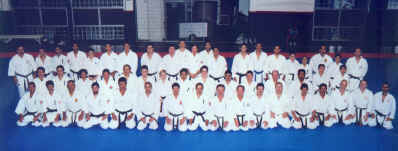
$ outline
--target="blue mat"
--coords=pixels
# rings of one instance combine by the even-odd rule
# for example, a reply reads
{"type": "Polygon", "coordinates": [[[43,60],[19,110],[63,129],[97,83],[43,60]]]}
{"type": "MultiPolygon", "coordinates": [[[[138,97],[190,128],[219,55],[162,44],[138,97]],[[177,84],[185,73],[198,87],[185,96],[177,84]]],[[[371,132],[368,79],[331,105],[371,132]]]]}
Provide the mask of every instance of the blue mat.
{"type": "MultiPolygon", "coordinates": [[[[0,59],[0,94],[1,98],[0,109],[0,151],[14,151],[37,150],[43,151],[50,150],[64,151],[75,150],[91,150],[95,151],[108,150],[151,150],[155,151],[160,150],[168,151],[183,150],[227,150],[231,151],[240,150],[273,150],[296,151],[316,151],[320,150],[331,151],[341,150],[382,151],[394,151],[398,150],[398,123],[396,119],[394,122],[396,129],[389,131],[379,128],[336,125],[331,128],[326,128],[322,127],[315,130],[299,130],[278,128],[270,130],[254,130],[247,132],[230,132],[226,133],[221,131],[213,132],[206,132],[200,131],[182,133],[178,132],[166,132],[162,129],[156,131],[144,130],[146,131],[130,130],[124,128],[116,130],[103,130],[98,127],[86,130],[77,127],[59,128],[53,128],[17,127],[15,123],[17,119],[14,110],[17,103],[17,91],[11,79],[7,77],[8,63],[9,59],[0,59]]],[[[392,84],[391,91],[394,96],[398,97],[398,87],[397,75],[398,59],[368,59],[369,65],[369,71],[366,78],[369,82],[369,88],[373,91],[379,91],[382,83],[387,80],[392,84]]],[[[228,59],[229,67],[232,59],[228,59]]]]}

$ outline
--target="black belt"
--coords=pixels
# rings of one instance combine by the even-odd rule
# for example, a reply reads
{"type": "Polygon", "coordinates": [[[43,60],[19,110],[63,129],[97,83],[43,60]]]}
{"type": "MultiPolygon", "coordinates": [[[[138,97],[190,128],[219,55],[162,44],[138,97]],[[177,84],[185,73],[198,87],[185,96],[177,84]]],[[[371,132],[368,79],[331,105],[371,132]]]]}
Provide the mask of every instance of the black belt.
{"type": "Polygon", "coordinates": [[[342,123],[343,121],[343,117],[342,112],[349,110],[347,109],[349,108],[345,108],[340,110],[336,108],[335,109],[335,110],[337,113],[339,123],[342,123]]]}
{"type": "Polygon", "coordinates": [[[324,121],[325,117],[324,116],[325,114],[320,112],[316,112],[317,115],[319,120],[319,125],[324,125],[324,121]]]}
{"type": "Polygon", "coordinates": [[[348,74],[351,79],[361,80],[359,79],[361,78],[351,75],[353,74],[348,74]]]}
{"type": "Polygon", "coordinates": [[[299,117],[301,121],[302,127],[303,128],[307,128],[307,124],[308,124],[307,118],[305,118],[305,122],[303,118],[309,115],[310,115],[310,113],[304,114],[298,113],[300,112],[295,111],[295,112],[299,117]]]}
{"type": "Polygon", "coordinates": [[[170,74],[166,72],[166,73],[168,76],[168,80],[170,80],[170,77],[175,78],[175,80],[178,80],[178,73],[174,74],[170,74]]]}
{"type": "Polygon", "coordinates": [[[83,110],[79,110],[75,112],[74,112],[70,110],[68,111],[71,112],[72,112],[72,124],[75,124],[76,123],[77,115],[76,116],[77,113],[82,111],[83,110]]]}
{"type": "MultiPolygon", "coordinates": [[[[70,70],[73,74],[74,76],[76,73],[78,80],[79,78],[79,72],[73,71],[75,70],[70,69],[70,70]]],[[[74,78],[74,77],[73,76],[73,78],[74,78]]]]}
{"type": "Polygon", "coordinates": [[[56,112],[57,112],[57,109],[53,109],[47,108],[47,113],[56,112]]]}
{"type": "Polygon", "coordinates": [[[376,115],[377,113],[376,117],[376,121],[377,125],[379,125],[383,127],[385,121],[387,117],[387,115],[380,112],[376,110],[375,111],[376,115]],[[383,122],[380,124],[378,120],[378,116],[384,117],[383,118],[383,122]]]}
{"type": "Polygon", "coordinates": [[[257,75],[260,75],[261,73],[261,82],[262,84],[264,79],[263,76],[263,72],[265,71],[259,71],[253,70],[254,74],[255,74],[254,77],[254,81],[258,81],[255,79],[257,79],[257,75]]]}
{"type": "Polygon", "coordinates": [[[148,73],[148,76],[154,76],[155,80],[156,83],[157,81],[157,79],[156,74],[159,72],[156,72],[152,73],[148,73]]]}
{"type": "Polygon", "coordinates": [[[222,130],[224,127],[224,116],[219,116],[215,115],[218,125],[221,127],[222,130]]]}
{"type": "Polygon", "coordinates": [[[158,123],[158,120],[157,119],[153,117],[154,113],[150,114],[146,114],[142,112],[142,114],[145,118],[146,117],[150,118],[154,120],[158,123]]]}
{"type": "Polygon", "coordinates": [[[105,113],[101,113],[96,115],[94,114],[90,114],[91,117],[96,117],[97,118],[101,117],[105,115],[105,113]]]}
{"type": "Polygon", "coordinates": [[[125,111],[120,111],[116,109],[115,111],[119,112],[118,113],[118,120],[119,126],[118,126],[120,129],[120,125],[121,123],[126,121],[128,113],[132,111],[132,109],[125,111]],[[121,121],[121,115],[124,114],[124,118],[125,117],[123,121],[121,121]]]}
{"type": "Polygon", "coordinates": [[[235,74],[239,76],[239,82],[238,80],[239,83],[237,84],[241,84],[242,77],[246,76],[246,74],[238,73],[235,74]]]}
{"type": "Polygon", "coordinates": [[[33,72],[28,73],[30,74],[24,75],[17,73],[15,73],[15,75],[20,77],[24,78],[24,84],[23,82],[25,91],[27,91],[28,90],[29,76],[33,74],[33,72]]]}
{"type": "Polygon", "coordinates": [[[215,81],[220,82],[220,79],[224,78],[224,76],[219,77],[215,77],[211,75],[208,76],[213,79],[215,81]]]}
{"type": "Polygon", "coordinates": [[[355,107],[356,117],[356,124],[361,125],[362,125],[362,114],[363,110],[366,110],[368,108],[362,108],[355,106],[353,107],[355,107]]]}
{"type": "Polygon", "coordinates": [[[28,115],[36,116],[34,115],[38,112],[29,112],[29,111],[22,116],[26,117],[24,116],[30,116],[28,115]]]}
{"type": "Polygon", "coordinates": [[[204,114],[207,112],[200,112],[192,111],[195,115],[193,118],[193,123],[195,121],[196,117],[197,116],[201,117],[202,121],[205,122],[204,114]]]}
{"type": "Polygon", "coordinates": [[[292,73],[287,74],[290,75],[292,77],[291,80],[294,80],[295,75],[296,74],[292,73]]]}
{"type": "Polygon", "coordinates": [[[165,100],[166,96],[161,96],[162,101],[163,100],[160,105],[160,113],[161,111],[162,113],[163,103],[165,100]]]}
{"type": "Polygon", "coordinates": [[[174,114],[170,112],[169,113],[172,117],[172,123],[173,129],[177,129],[177,128],[179,124],[179,118],[178,117],[184,114],[182,113],[178,114],[174,114]],[[177,122],[174,121],[177,120],[177,122]]]}
{"type": "Polygon", "coordinates": [[[264,113],[260,114],[253,113],[253,114],[256,118],[256,122],[258,122],[256,124],[257,128],[261,127],[262,122],[264,113]]]}
{"type": "Polygon", "coordinates": [[[238,125],[241,126],[243,126],[244,120],[244,116],[246,115],[243,114],[241,115],[236,115],[238,121],[238,125]]]}

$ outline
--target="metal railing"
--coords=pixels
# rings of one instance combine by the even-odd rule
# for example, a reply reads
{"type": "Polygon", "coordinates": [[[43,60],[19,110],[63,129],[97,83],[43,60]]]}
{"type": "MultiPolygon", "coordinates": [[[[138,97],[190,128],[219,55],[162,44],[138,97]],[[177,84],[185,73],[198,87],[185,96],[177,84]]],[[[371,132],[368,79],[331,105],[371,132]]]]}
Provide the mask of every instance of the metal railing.
{"type": "Polygon", "coordinates": [[[110,8],[118,8],[123,9],[124,7],[124,0],[72,0],[72,7],[75,8],[110,8]]]}
{"type": "Polygon", "coordinates": [[[74,40],[123,40],[125,37],[125,30],[124,25],[75,25],[73,28],[73,33],[72,35],[74,40]]]}
{"type": "Polygon", "coordinates": [[[17,26],[17,33],[20,34],[36,35],[38,34],[42,35],[50,40],[59,39],[65,39],[67,36],[67,26],[59,25],[50,25],[46,26],[34,25],[19,25],[21,26],[17,26]]]}
{"type": "Polygon", "coordinates": [[[359,40],[360,36],[360,27],[345,27],[327,26],[318,26],[313,28],[313,41],[352,41],[359,40]]]}

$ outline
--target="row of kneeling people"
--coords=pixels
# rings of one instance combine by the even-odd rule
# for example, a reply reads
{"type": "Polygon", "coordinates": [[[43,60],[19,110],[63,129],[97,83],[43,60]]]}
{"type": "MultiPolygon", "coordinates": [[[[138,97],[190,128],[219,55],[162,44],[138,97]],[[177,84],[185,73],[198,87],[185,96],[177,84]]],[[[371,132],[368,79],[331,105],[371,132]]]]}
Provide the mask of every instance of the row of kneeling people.
{"type": "Polygon", "coordinates": [[[75,81],[71,80],[67,81],[67,93],[62,95],[54,87],[54,82],[50,80],[46,82],[47,93],[37,93],[35,82],[29,82],[29,93],[25,94],[19,101],[15,111],[19,116],[17,126],[25,126],[31,123],[34,126],[41,126],[45,127],[51,125],[65,127],[69,125],[76,125],[83,128],[89,128],[98,124],[104,129],[108,128],[115,129],[123,124],[128,128],[136,128],[140,130],[147,128],[155,129],[159,127],[159,117],[165,117],[164,130],[169,131],[177,129],[181,131],[195,130],[199,127],[204,130],[214,130],[221,129],[226,131],[235,130],[247,130],[257,128],[273,128],[280,126],[287,128],[306,128],[313,129],[323,125],[329,127],[337,123],[366,125],[373,126],[378,125],[387,129],[393,129],[392,121],[395,115],[395,99],[389,92],[389,83],[382,84],[382,91],[374,95],[367,87],[367,83],[364,79],[360,83],[360,87],[352,92],[347,91],[347,80],[343,80],[337,90],[328,95],[326,84],[321,84],[315,94],[308,92],[308,84],[302,83],[298,92],[290,94],[284,91],[284,86],[282,82],[276,82],[274,93],[264,93],[264,87],[262,83],[256,85],[255,94],[245,93],[246,89],[242,84],[237,86],[234,95],[230,96],[225,94],[226,88],[224,84],[217,84],[214,95],[204,95],[205,84],[199,82],[195,84],[194,89],[190,91],[181,91],[181,86],[177,83],[172,83],[170,95],[160,96],[158,91],[154,89],[151,82],[145,82],[143,90],[137,90],[133,93],[127,90],[127,79],[123,77],[118,80],[118,88],[109,93],[105,93],[97,82],[92,84],[88,94],[84,96],[76,88],[75,81]]]}

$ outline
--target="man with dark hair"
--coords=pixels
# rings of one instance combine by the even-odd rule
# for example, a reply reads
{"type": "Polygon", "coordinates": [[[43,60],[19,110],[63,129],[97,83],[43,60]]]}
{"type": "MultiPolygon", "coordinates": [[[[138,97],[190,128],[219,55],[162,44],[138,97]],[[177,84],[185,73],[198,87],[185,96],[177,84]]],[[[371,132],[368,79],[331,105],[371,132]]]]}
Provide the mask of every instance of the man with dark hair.
{"type": "Polygon", "coordinates": [[[250,102],[249,102],[247,94],[245,94],[245,87],[242,85],[238,85],[236,89],[236,95],[232,98],[230,106],[232,108],[230,108],[232,112],[232,119],[234,122],[232,129],[233,130],[235,131],[240,130],[247,131],[249,128],[248,122],[250,117],[249,115],[250,111],[250,102]]]}
{"type": "Polygon", "coordinates": [[[209,120],[210,112],[209,108],[210,108],[209,96],[205,96],[203,92],[204,90],[204,85],[201,83],[196,83],[195,86],[195,90],[190,92],[187,97],[186,102],[184,105],[185,109],[186,116],[188,120],[188,121],[187,125],[189,130],[193,131],[197,129],[200,125],[201,130],[207,131],[208,129],[209,120]]]}
{"type": "Polygon", "coordinates": [[[31,82],[28,83],[29,93],[24,94],[20,100],[19,101],[15,110],[15,112],[18,116],[17,126],[25,126],[32,122],[33,123],[37,121],[40,115],[40,113],[38,113],[38,109],[36,105],[37,102],[39,98],[38,98],[35,87],[35,83],[31,82]]]}
{"type": "Polygon", "coordinates": [[[126,78],[122,77],[118,79],[118,89],[114,89],[117,91],[111,91],[113,92],[113,96],[114,106],[117,116],[112,114],[112,119],[109,123],[109,128],[114,129],[120,127],[123,122],[127,128],[132,129],[136,127],[135,117],[137,116],[139,110],[138,107],[137,95],[136,91],[126,91],[130,89],[128,89],[128,82],[126,78]]]}
{"type": "Polygon", "coordinates": [[[79,50],[79,47],[77,43],[73,43],[72,49],[73,49],[72,51],[67,54],[67,63],[69,66],[69,70],[71,70],[66,72],[70,72],[71,76],[72,79],[77,80],[78,78],[78,73],[84,66],[86,62],[87,58],[85,53],[79,50]]]}
{"type": "Polygon", "coordinates": [[[394,128],[392,122],[393,124],[392,120],[394,120],[396,111],[396,103],[395,98],[390,92],[389,94],[390,85],[386,82],[382,84],[382,91],[379,92],[374,95],[374,99],[372,102],[372,109],[370,115],[371,115],[369,121],[368,125],[370,126],[374,126],[379,125],[379,126],[384,128],[390,130],[394,128]]]}
{"type": "Polygon", "coordinates": [[[257,83],[264,83],[266,75],[267,67],[267,59],[268,55],[263,51],[261,43],[257,43],[256,46],[255,50],[250,55],[251,69],[253,70],[254,74],[254,81],[257,83]]]}
{"type": "Polygon", "coordinates": [[[315,120],[316,115],[315,113],[314,102],[312,98],[312,94],[308,93],[309,88],[307,84],[302,84],[300,88],[301,89],[301,93],[296,93],[293,98],[291,112],[292,118],[293,116],[292,122],[292,126],[297,129],[304,128],[315,129],[318,125],[315,120]]]}
{"type": "Polygon", "coordinates": [[[229,107],[230,105],[227,101],[228,96],[225,95],[225,86],[222,84],[218,84],[216,88],[216,95],[211,97],[210,106],[209,127],[210,130],[214,131],[218,129],[220,129],[228,132],[228,131],[232,130],[233,125],[229,107]]]}
{"type": "Polygon", "coordinates": [[[333,60],[327,53],[326,46],[324,45],[323,44],[319,50],[319,53],[318,53],[311,57],[310,61],[309,62],[311,68],[313,73],[317,73],[318,72],[318,68],[319,64],[324,64],[325,68],[325,70],[328,70],[330,66],[333,62],[333,60]]]}
{"type": "Polygon", "coordinates": [[[234,80],[240,84],[241,84],[242,79],[245,75],[247,71],[251,70],[250,63],[250,57],[247,51],[247,46],[246,44],[242,44],[240,47],[240,52],[234,56],[232,67],[232,69],[231,69],[233,74],[234,80]]]}
{"type": "Polygon", "coordinates": [[[82,95],[76,88],[75,81],[73,80],[69,80],[67,84],[68,91],[67,92],[64,97],[67,108],[67,113],[65,118],[67,118],[67,121],[62,126],[66,127],[67,126],[70,124],[75,125],[75,124],[80,127],[83,127],[84,119],[85,111],[84,113],[84,108],[87,102],[85,96],[82,95]]]}
{"type": "Polygon", "coordinates": [[[170,131],[178,129],[179,131],[183,131],[183,132],[187,130],[187,119],[184,106],[186,100],[184,100],[185,98],[183,97],[184,93],[180,92],[180,87],[178,83],[173,83],[172,86],[172,93],[167,98],[166,96],[166,101],[164,103],[164,110],[166,114],[166,123],[164,124],[164,128],[166,131],[170,131]]]}
{"type": "Polygon", "coordinates": [[[148,66],[148,76],[152,78],[152,80],[157,81],[158,73],[162,61],[162,57],[154,50],[153,45],[149,44],[146,48],[146,52],[142,55],[141,59],[141,63],[142,67],[144,65],[148,66]]]}
{"type": "Polygon", "coordinates": [[[130,65],[132,73],[133,73],[135,76],[137,71],[138,65],[138,61],[139,63],[138,57],[136,53],[130,49],[130,44],[126,42],[125,42],[123,46],[124,47],[123,51],[116,56],[117,60],[116,61],[116,71],[120,73],[123,72],[124,65],[128,64],[129,65],[130,65]]]}
{"type": "Polygon", "coordinates": [[[15,84],[17,85],[18,89],[19,96],[21,99],[28,90],[28,84],[33,78],[33,73],[36,69],[36,65],[32,55],[28,54],[24,52],[24,47],[22,46],[18,46],[16,50],[17,54],[12,57],[9,63],[8,74],[8,76],[13,78],[15,84]]]}
{"type": "Polygon", "coordinates": [[[144,87],[144,91],[138,97],[138,108],[137,119],[138,123],[137,128],[138,130],[142,130],[146,128],[147,127],[150,129],[155,130],[159,127],[158,122],[159,113],[160,101],[160,96],[154,91],[152,87],[152,83],[149,82],[145,82],[144,87]]]}
{"type": "Polygon", "coordinates": [[[264,85],[261,83],[260,83],[256,85],[256,89],[255,96],[254,94],[251,98],[250,106],[251,112],[250,112],[248,117],[250,118],[249,123],[249,128],[251,129],[258,128],[267,129],[268,127],[268,121],[270,117],[270,111],[271,109],[268,103],[267,102],[266,97],[264,93],[264,85]]]}
{"type": "Polygon", "coordinates": [[[356,124],[361,126],[363,125],[367,125],[369,120],[368,119],[369,115],[370,115],[373,101],[373,92],[370,91],[367,87],[367,81],[362,79],[359,85],[359,89],[355,89],[352,93],[353,105],[354,105],[356,118],[355,119],[356,124]]]}
{"type": "Polygon", "coordinates": [[[340,86],[339,89],[333,92],[332,93],[331,97],[332,97],[334,104],[334,112],[331,113],[337,116],[336,124],[337,123],[344,123],[345,125],[349,125],[355,122],[355,118],[354,114],[355,114],[354,110],[352,97],[350,92],[348,92],[347,88],[348,84],[347,80],[343,80],[340,82],[340,86]]]}
{"type": "Polygon", "coordinates": [[[270,101],[271,111],[271,117],[269,121],[269,128],[273,128],[277,127],[277,123],[278,124],[284,128],[290,128],[291,126],[291,122],[289,118],[290,106],[290,100],[289,98],[284,91],[284,85],[280,82],[276,82],[274,92],[270,94],[267,100],[270,101]]]}

